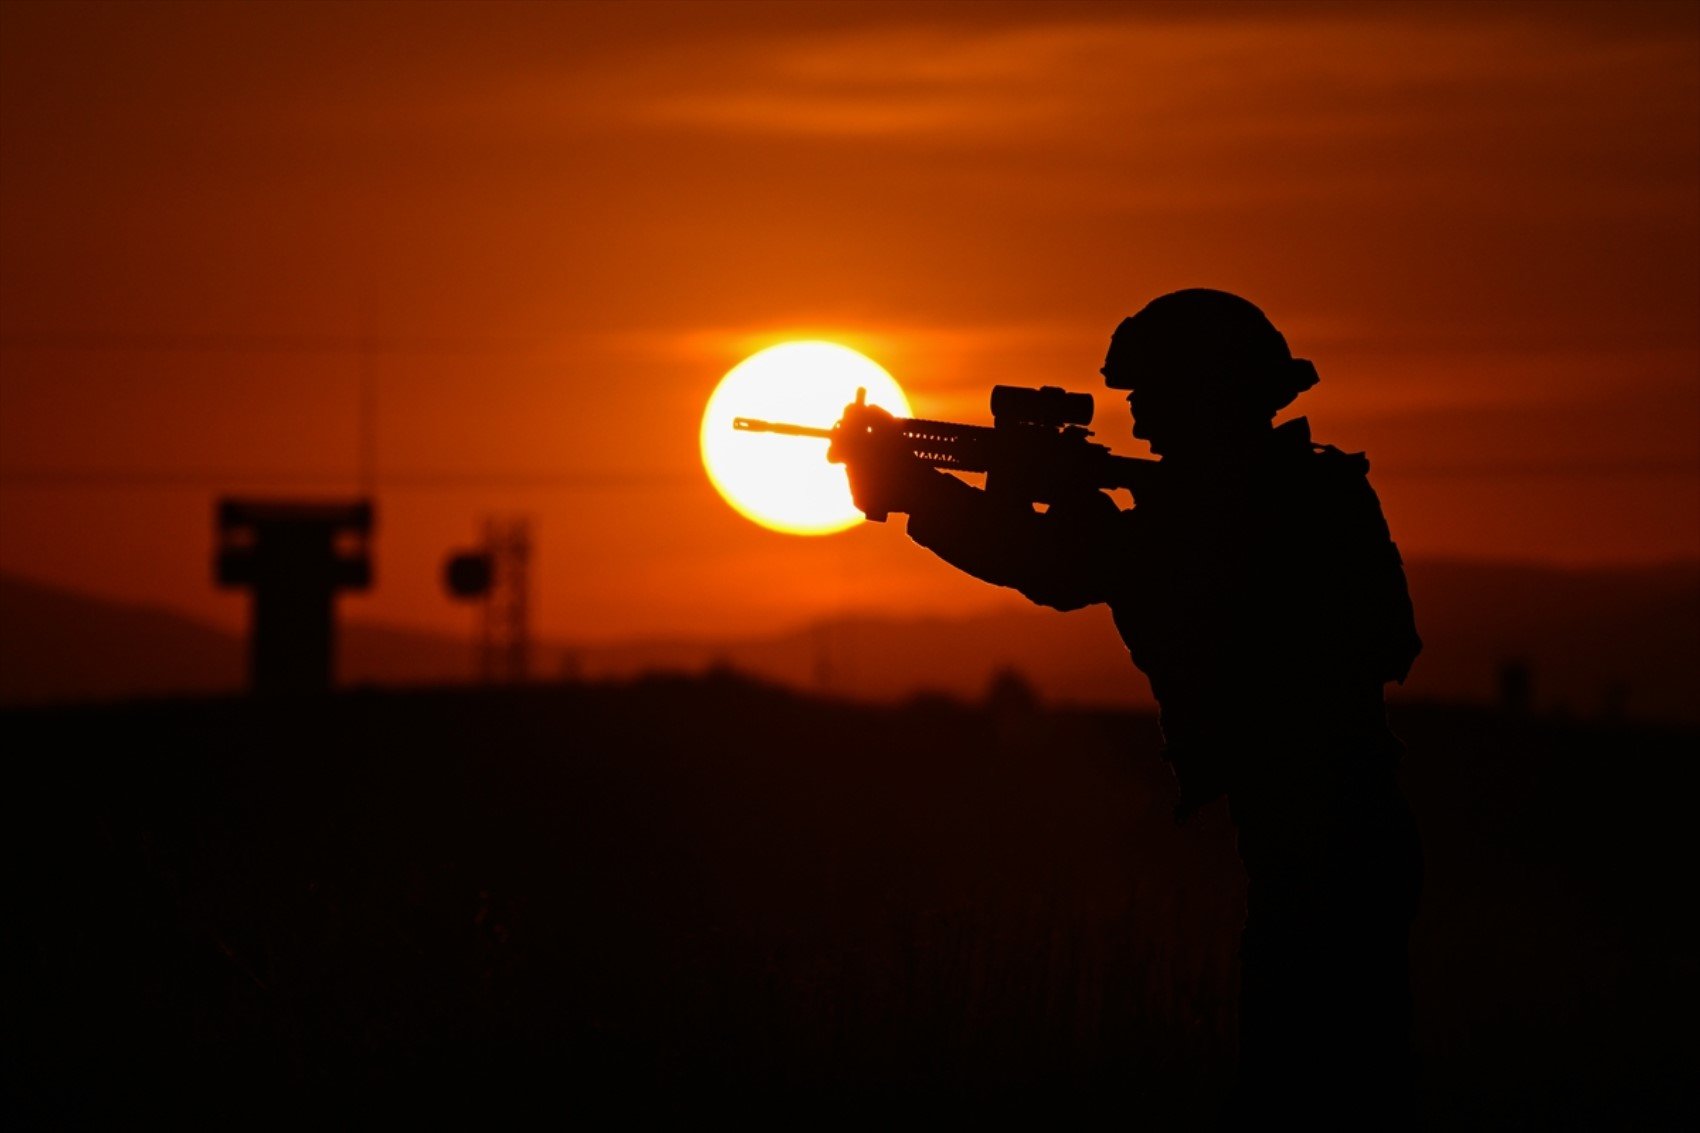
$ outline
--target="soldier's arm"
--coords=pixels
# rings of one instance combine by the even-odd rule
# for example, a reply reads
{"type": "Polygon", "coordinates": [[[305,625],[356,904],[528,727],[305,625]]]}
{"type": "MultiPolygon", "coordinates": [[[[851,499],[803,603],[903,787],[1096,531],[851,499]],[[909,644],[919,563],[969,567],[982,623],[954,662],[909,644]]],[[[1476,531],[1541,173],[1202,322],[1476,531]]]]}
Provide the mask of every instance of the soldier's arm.
{"type": "Polygon", "coordinates": [[[1027,504],[1002,501],[947,474],[928,470],[926,478],[918,481],[910,501],[908,531],[911,538],[957,568],[992,584],[1013,588],[1035,603],[1062,610],[1071,610],[1107,600],[1123,515],[1103,492],[1089,492],[1040,514],[1027,504]]]}

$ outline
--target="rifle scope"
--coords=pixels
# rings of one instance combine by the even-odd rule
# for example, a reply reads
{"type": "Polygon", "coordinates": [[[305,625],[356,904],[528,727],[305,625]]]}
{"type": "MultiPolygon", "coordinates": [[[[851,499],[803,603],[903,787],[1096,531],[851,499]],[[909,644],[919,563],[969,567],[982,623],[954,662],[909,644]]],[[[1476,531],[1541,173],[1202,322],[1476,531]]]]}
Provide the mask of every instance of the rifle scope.
{"type": "Polygon", "coordinates": [[[1007,420],[1056,428],[1068,425],[1089,425],[1094,415],[1094,401],[1090,394],[1069,392],[1054,386],[1035,388],[995,385],[989,402],[994,420],[1007,420]]]}

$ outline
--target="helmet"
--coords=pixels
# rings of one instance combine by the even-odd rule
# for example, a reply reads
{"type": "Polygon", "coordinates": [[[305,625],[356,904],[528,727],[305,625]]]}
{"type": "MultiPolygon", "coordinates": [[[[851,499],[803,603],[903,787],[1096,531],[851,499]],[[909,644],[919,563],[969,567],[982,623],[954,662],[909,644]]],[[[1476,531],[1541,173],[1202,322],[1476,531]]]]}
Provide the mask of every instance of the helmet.
{"type": "Polygon", "coordinates": [[[1310,361],[1293,358],[1286,341],[1257,306],[1231,293],[1201,288],[1178,291],[1159,297],[1116,327],[1102,372],[1109,388],[1130,390],[1150,382],[1188,381],[1222,383],[1272,416],[1319,380],[1310,361]]]}

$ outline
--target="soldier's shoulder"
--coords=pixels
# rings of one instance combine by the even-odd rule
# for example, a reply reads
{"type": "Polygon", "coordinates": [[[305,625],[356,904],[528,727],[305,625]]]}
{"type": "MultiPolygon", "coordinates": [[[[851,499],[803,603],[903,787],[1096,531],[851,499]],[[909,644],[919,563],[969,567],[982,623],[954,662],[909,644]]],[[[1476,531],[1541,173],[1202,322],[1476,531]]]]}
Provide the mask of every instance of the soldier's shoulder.
{"type": "Polygon", "coordinates": [[[1290,481],[1292,487],[1333,523],[1348,515],[1379,514],[1379,501],[1369,481],[1370,461],[1364,452],[1348,451],[1334,445],[1311,441],[1307,438],[1303,453],[1297,461],[1296,481],[1290,481]]]}
{"type": "Polygon", "coordinates": [[[1366,477],[1370,466],[1367,456],[1361,452],[1349,452],[1330,444],[1318,442],[1312,438],[1308,418],[1299,417],[1275,427],[1271,435],[1271,451],[1281,454],[1284,463],[1310,474],[1333,478],[1348,479],[1366,477]]]}
{"type": "Polygon", "coordinates": [[[1313,471],[1307,479],[1311,487],[1309,495],[1320,519],[1343,537],[1347,534],[1386,537],[1386,528],[1378,495],[1369,481],[1370,461],[1364,452],[1348,452],[1332,445],[1316,444],[1307,463],[1313,471]]]}
{"type": "Polygon", "coordinates": [[[1273,453],[1277,453],[1280,464],[1312,480],[1346,483],[1365,478],[1370,472],[1370,458],[1362,453],[1346,453],[1345,449],[1311,439],[1311,422],[1303,417],[1297,417],[1278,426],[1270,437],[1273,453]]]}

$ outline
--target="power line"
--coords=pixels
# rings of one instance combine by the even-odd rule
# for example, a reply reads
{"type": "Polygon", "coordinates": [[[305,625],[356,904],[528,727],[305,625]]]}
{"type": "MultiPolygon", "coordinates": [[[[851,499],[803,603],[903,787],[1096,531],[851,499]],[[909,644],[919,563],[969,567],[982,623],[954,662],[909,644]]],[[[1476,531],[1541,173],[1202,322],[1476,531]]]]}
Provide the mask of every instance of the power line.
{"type": "MultiPolygon", "coordinates": [[[[207,470],[157,471],[117,469],[22,469],[0,472],[0,489],[145,489],[295,487],[307,486],[357,491],[369,478],[360,472],[207,470]]],[[[669,490],[702,482],[698,474],[683,472],[451,472],[416,471],[379,473],[369,479],[381,490],[517,489],[612,490],[669,490]]],[[[1700,464],[1688,461],[1651,460],[1586,463],[1515,463],[1509,462],[1412,465],[1378,465],[1372,475],[1392,479],[1605,479],[1631,477],[1700,476],[1700,464]]]]}
{"type": "Polygon", "coordinates": [[[1453,464],[1372,464],[1372,477],[1427,479],[1473,478],[1494,479],[1530,477],[1539,478],[1610,478],[1682,475],[1700,478],[1700,460],[1624,460],[1592,462],[1469,462],[1453,464]]]}
{"type": "MultiPolygon", "coordinates": [[[[223,490],[241,488],[310,486],[358,491],[363,479],[358,473],[276,472],[267,473],[196,470],[177,472],[148,472],[117,470],[23,470],[0,473],[0,489],[164,489],[205,488],[223,490]]],[[[381,473],[373,479],[380,490],[409,490],[547,488],[573,490],[648,490],[671,489],[699,481],[697,476],[681,473],[416,473],[381,473]]]]}
{"type": "Polygon", "coordinates": [[[547,345],[541,340],[464,337],[370,337],[363,335],[235,334],[137,334],[16,334],[0,336],[0,349],[53,351],[118,352],[357,354],[368,350],[387,354],[491,355],[537,353],[547,345]]]}

